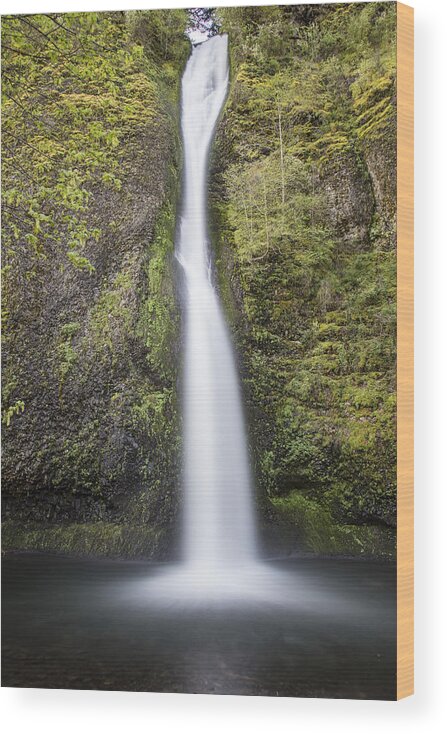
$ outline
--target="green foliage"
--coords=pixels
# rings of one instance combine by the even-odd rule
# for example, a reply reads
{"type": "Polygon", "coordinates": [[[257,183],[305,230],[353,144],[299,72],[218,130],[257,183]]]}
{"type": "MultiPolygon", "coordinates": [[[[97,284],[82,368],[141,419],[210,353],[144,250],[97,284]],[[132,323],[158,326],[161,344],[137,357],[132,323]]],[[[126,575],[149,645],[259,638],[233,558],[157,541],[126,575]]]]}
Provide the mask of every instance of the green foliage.
{"type": "MultiPolygon", "coordinates": [[[[376,2],[367,4],[219,9],[223,30],[229,32],[233,81],[218,139],[212,194],[220,223],[218,263],[229,270],[234,296],[227,313],[232,314],[245,364],[245,380],[261,487],[267,497],[305,516],[313,547],[320,545],[311,528],[317,525],[330,546],[330,523],[395,523],[396,456],[395,433],[396,275],[392,189],[385,186],[392,170],[396,111],[396,5],[376,2]],[[388,211],[372,203],[369,224],[357,192],[370,191],[373,184],[388,195],[388,211]],[[369,162],[379,154],[380,158],[371,184],[369,162]],[[367,221],[363,232],[356,226],[362,217],[367,221]],[[345,215],[348,224],[337,223],[345,215]]],[[[343,537],[337,529],[333,543],[343,548],[343,537]]],[[[226,304],[232,300],[224,290],[226,304]]]]}
{"type": "Polygon", "coordinates": [[[272,154],[252,163],[246,163],[242,169],[238,164],[231,166],[226,173],[227,190],[230,196],[229,219],[234,230],[239,259],[256,267],[255,262],[274,254],[289,258],[289,267],[300,269],[311,268],[318,263],[322,265],[328,262],[331,252],[331,244],[324,217],[324,205],[321,195],[313,193],[311,178],[301,162],[292,156],[284,156],[282,166],[278,155],[272,154]]]}
{"type": "Polygon", "coordinates": [[[150,12],[73,13],[7,17],[2,19],[3,107],[3,219],[4,415],[26,403],[26,412],[19,422],[14,411],[5,452],[8,488],[14,516],[29,523],[56,523],[88,519],[89,526],[41,529],[21,535],[22,546],[99,553],[113,547],[119,555],[152,543],[148,529],[172,524],[177,502],[175,479],[178,473],[179,435],[175,390],[178,317],[173,285],[173,238],[180,163],[178,113],[181,74],[190,46],[185,34],[187,11],[150,12]],[[118,523],[140,531],[122,532],[118,523]],[[28,501],[19,502],[25,490],[28,501]]]}
{"type": "Polygon", "coordinates": [[[183,34],[187,24],[187,11],[134,11],[129,13],[71,13],[62,15],[6,16],[2,19],[2,110],[3,146],[2,150],[3,256],[4,267],[3,290],[6,315],[14,307],[19,273],[28,273],[27,277],[44,277],[51,266],[51,260],[68,243],[68,261],[77,269],[95,273],[95,249],[101,249],[103,233],[91,223],[92,198],[109,189],[119,192],[128,171],[128,164],[123,157],[123,145],[127,146],[152,122],[164,116],[178,89],[178,69],[189,45],[183,34]]]}
{"type": "Polygon", "coordinates": [[[395,5],[379,2],[335,7],[323,12],[318,8],[308,10],[311,22],[295,24],[289,8],[220,8],[223,29],[229,32],[234,71],[233,92],[238,101],[237,115],[230,105],[228,114],[235,131],[235,153],[244,158],[256,158],[278,148],[279,117],[285,146],[292,153],[314,161],[320,166],[329,164],[347,150],[363,148],[393,131],[395,123],[395,88],[396,14],[395,5]]]}
{"type": "Polygon", "coordinates": [[[25,403],[21,400],[17,400],[14,404],[5,409],[2,414],[2,422],[8,427],[10,426],[11,420],[14,415],[18,415],[24,412],[25,408],[25,403]]]}
{"type": "Polygon", "coordinates": [[[189,20],[187,11],[182,9],[168,11],[164,10],[130,11],[126,12],[126,20],[131,38],[141,43],[148,57],[152,59],[162,60],[165,65],[173,64],[180,67],[188,55],[190,46],[184,34],[189,20]]]}
{"type": "Polygon", "coordinates": [[[86,270],[90,273],[93,273],[95,270],[95,268],[87,258],[78,254],[76,251],[71,251],[67,252],[67,257],[77,270],[86,270]]]}

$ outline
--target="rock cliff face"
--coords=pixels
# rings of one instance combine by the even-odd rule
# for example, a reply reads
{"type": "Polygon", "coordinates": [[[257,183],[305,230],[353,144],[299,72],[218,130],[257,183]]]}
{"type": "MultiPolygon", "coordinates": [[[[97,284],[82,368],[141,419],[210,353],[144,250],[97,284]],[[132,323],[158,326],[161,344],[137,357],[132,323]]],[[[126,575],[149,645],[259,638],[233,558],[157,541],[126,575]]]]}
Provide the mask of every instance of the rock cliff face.
{"type": "Polygon", "coordinates": [[[213,164],[212,191],[217,258],[222,292],[241,357],[255,470],[267,546],[276,549],[305,548],[315,551],[394,555],[396,461],[395,452],[395,226],[396,222],[395,77],[395,4],[375,3],[296,10],[288,8],[224,9],[222,22],[232,41],[232,87],[219,130],[213,164]]]}
{"type": "MultiPolygon", "coordinates": [[[[180,436],[176,394],[179,323],[173,264],[174,230],[181,164],[178,128],[179,84],[189,45],[184,36],[188,16],[182,10],[19,17],[4,18],[3,73],[3,285],[4,301],[3,393],[3,542],[5,547],[158,557],[175,549],[169,535],[177,514],[180,436]]],[[[223,30],[229,32],[232,70],[231,91],[219,126],[210,182],[213,238],[220,290],[239,351],[261,525],[267,550],[393,555],[395,540],[395,339],[396,333],[395,240],[395,6],[392,2],[342,5],[222,9],[223,30]]]]}
{"type": "Polygon", "coordinates": [[[163,546],[163,532],[171,526],[176,513],[179,442],[176,391],[178,352],[178,312],[174,290],[173,261],[175,215],[181,159],[177,120],[180,76],[189,46],[182,33],[187,19],[183,11],[156,15],[143,13],[77,14],[65,16],[62,29],[51,16],[35,16],[31,21],[7,17],[2,27],[22,55],[4,49],[3,69],[5,82],[4,246],[6,323],[4,330],[3,488],[4,542],[11,546],[126,554],[151,553],[163,546]],[[158,47],[161,32],[170,33],[173,48],[158,47]],[[44,36],[51,29],[56,52],[44,36]],[[33,109],[32,126],[24,107],[33,109]],[[70,65],[58,77],[57,66],[70,65]],[[44,61],[33,61],[38,50],[44,61]]]}

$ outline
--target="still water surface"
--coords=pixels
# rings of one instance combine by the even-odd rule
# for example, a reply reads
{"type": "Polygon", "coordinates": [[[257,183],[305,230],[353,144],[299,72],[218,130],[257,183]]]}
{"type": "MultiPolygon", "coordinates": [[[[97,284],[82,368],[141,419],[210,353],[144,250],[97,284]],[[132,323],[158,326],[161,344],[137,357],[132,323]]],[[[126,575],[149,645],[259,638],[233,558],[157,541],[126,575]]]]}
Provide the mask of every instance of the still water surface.
{"type": "Polygon", "coordinates": [[[392,699],[395,695],[395,565],[365,561],[305,558],[264,563],[251,589],[249,577],[241,587],[239,579],[234,591],[228,578],[223,594],[210,587],[208,601],[202,584],[200,598],[196,597],[191,579],[191,593],[175,594],[175,569],[172,586],[166,585],[170,569],[165,564],[81,559],[44,555],[8,555],[3,561],[3,640],[2,681],[4,686],[289,696],[312,696],[392,699]]]}

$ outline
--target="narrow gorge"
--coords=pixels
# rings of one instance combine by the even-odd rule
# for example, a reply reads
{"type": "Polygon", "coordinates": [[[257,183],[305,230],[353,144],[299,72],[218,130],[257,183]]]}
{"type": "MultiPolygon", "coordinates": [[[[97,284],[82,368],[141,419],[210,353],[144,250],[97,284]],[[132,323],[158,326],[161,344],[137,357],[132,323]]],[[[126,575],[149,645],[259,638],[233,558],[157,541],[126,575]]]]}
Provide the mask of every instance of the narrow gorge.
{"type": "MultiPolygon", "coordinates": [[[[185,31],[191,21],[185,10],[50,15],[3,17],[3,407],[3,546],[5,550],[43,550],[85,555],[163,559],[178,557],[182,516],[182,420],[189,421],[182,404],[182,300],[185,296],[185,253],[174,251],[181,220],[181,184],[189,165],[180,130],[181,79],[192,48],[185,31]]],[[[227,34],[230,63],[228,91],[211,154],[209,182],[211,260],[202,263],[223,307],[235,348],[248,436],[248,453],[262,554],[270,556],[304,553],[393,557],[395,546],[395,318],[396,296],[395,187],[396,63],[394,3],[219,9],[208,32],[227,34]]],[[[245,510],[229,492],[225,511],[236,524],[245,510]]],[[[196,513],[211,518],[199,494],[196,513]]]]}

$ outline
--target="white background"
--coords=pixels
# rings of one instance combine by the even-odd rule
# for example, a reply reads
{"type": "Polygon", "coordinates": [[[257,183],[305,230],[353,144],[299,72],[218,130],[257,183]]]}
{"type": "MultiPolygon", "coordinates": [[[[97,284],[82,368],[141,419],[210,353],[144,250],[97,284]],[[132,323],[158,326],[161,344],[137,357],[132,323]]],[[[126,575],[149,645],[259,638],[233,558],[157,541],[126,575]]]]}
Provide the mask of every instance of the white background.
{"type": "MultiPolygon", "coordinates": [[[[445,458],[447,454],[446,416],[446,341],[447,243],[445,222],[447,207],[447,195],[445,183],[447,126],[446,107],[447,70],[446,1],[442,0],[411,0],[415,8],[416,114],[416,252],[415,263],[416,311],[416,696],[399,702],[371,702],[159,694],[1,689],[1,723],[6,734],[50,734],[62,732],[69,734],[154,732],[159,734],[172,731],[191,732],[278,734],[291,731],[296,732],[341,734],[436,733],[447,731],[446,618],[446,588],[447,490],[445,458]]],[[[152,0],[37,0],[3,0],[1,13],[83,10],[144,9],[155,7],[183,7],[185,2],[160,2],[152,0]]],[[[237,2],[226,1],[220,4],[262,4],[262,0],[237,2]]]]}

